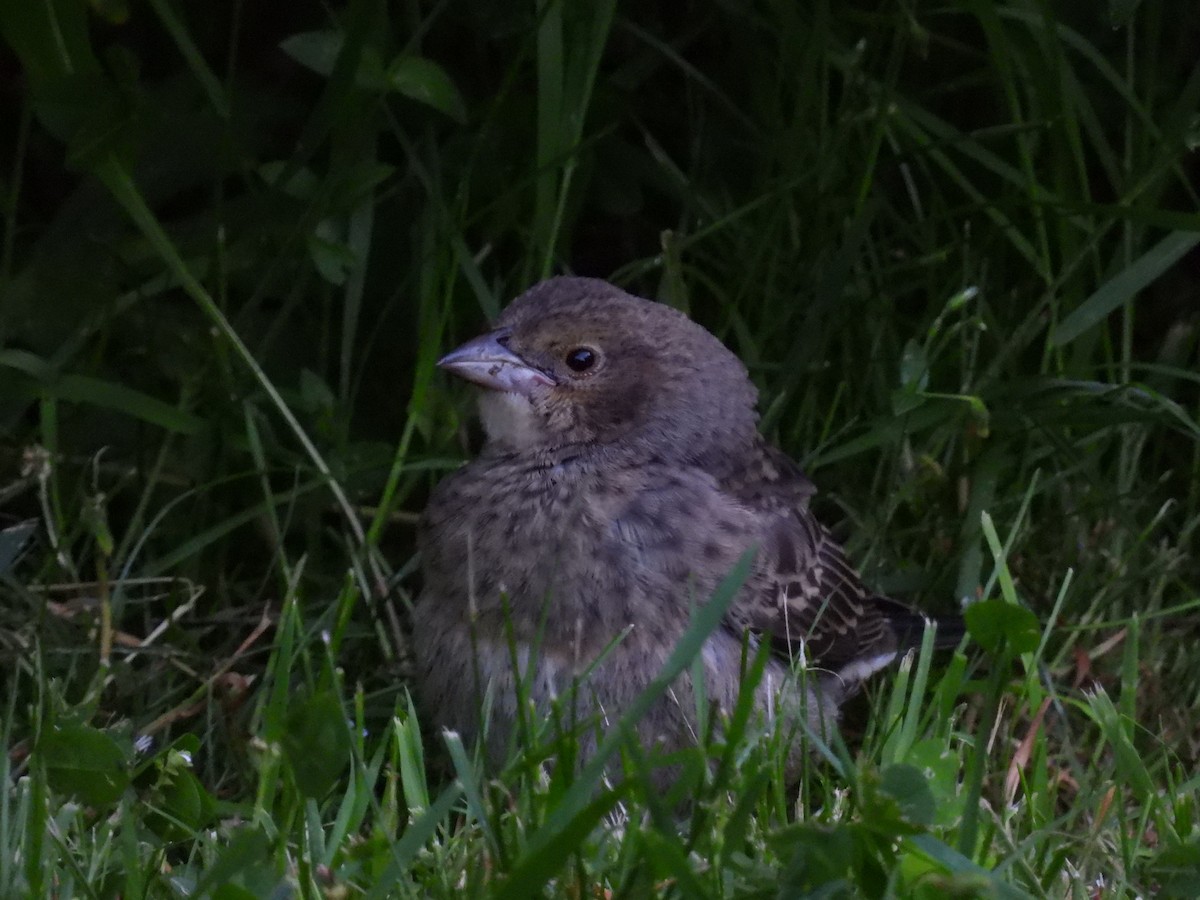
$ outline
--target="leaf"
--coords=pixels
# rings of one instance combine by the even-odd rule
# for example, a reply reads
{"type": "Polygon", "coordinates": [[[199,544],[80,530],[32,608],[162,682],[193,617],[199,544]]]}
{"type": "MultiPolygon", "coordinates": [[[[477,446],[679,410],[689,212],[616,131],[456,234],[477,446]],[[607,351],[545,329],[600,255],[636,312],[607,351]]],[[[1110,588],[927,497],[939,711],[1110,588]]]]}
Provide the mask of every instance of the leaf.
{"type": "Polygon", "coordinates": [[[1200,882],[1200,840],[1193,838],[1187,841],[1182,841],[1174,837],[1151,863],[1150,868],[1154,874],[1157,885],[1156,896],[1167,898],[1175,897],[1182,898],[1194,896],[1195,885],[1200,882]]]}
{"type": "MultiPolygon", "coordinates": [[[[355,81],[360,87],[381,92],[395,92],[434,108],[460,123],[466,122],[466,108],[462,96],[443,67],[424,57],[409,55],[398,56],[384,69],[378,56],[365,48],[355,81]]],[[[331,76],[344,42],[344,36],[340,32],[327,30],[299,33],[284,40],[279,46],[290,57],[312,71],[326,77],[331,76]]]]}
{"type": "Polygon", "coordinates": [[[1040,641],[1040,627],[1036,616],[1028,609],[998,598],[971,603],[964,611],[964,619],[969,633],[974,640],[987,651],[994,654],[1000,653],[1005,646],[1013,653],[1034,652],[1040,641]]]}
{"type": "Polygon", "coordinates": [[[49,0],[36,4],[13,2],[0,3],[0,35],[20,57],[25,75],[32,81],[35,95],[42,93],[46,85],[74,72],[87,76],[100,75],[101,67],[90,46],[88,15],[85,4],[63,0],[49,0]]]}
{"type": "MultiPolygon", "coordinates": [[[[226,840],[215,861],[208,866],[191,895],[199,897],[217,887],[225,885],[237,874],[253,866],[261,868],[264,859],[270,859],[270,847],[268,839],[257,827],[247,826],[235,831],[231,837],[226,840]]],[[[240,894],[229,894],[228,896],[243,896],[240,894]]]]}
{"type": "Polygon", "coordinates": [[[58,399],[89,404],[122,413],[173,432],[184,434],[196,434],[203,429],[205,420],[142,392],[118,383],[88,376],[76,375],[63,375],[48,391],[58,399]]]}
{"type": "Polygon", "coordinates": [[[780,873],[781,896],[850,896],[848,876],[861,862],[861,846],[852,826],[842,825],[831,827],[809,824],[788,826],[767,837],[769,844],[778,855],[788,860],[780,873]]]}
{"type": "Polygon", "coordinates": [[[402,56],[392,62],[385,75],[385,82],[390,89],[441,111],[460,124],[465,123],[467,117],[464,101],[448,74],[441,66],[426,58],[414,56],[402,56]]]}
{"type": "Polygon", "coordinates": [[[423,747],[421,740],[419,723],[413,700],[410,695],[407,699],[407,716],[397,716],[393,723],[403,796],[410,811],[427,809],[430,803],[428,784],[425,768],[423,747]]]}
{"type": "Polygon", "coordinates": [[[210,822],[215,814],[216,802],[192,772],[178,765],[165,772],[157,788],[158,797],[155,809],[146,818],[146,824],[164,840],[173,841],[185,840],[195,836],[195,832],[210,822]]]}
{"type": "Polygon", "coordinates": [[[927,397],[924,393],[912,389],[902,388],[892,391],[890,396],[893,417],[899,417],[906,416],[924,404],[927,397]]]}
{"type": "Polygon", "coordinates": [[[292,168],[288,161],[274,160],[263,163],[257,168],[257,172],[264,182],[298,200],[310,201],[320,188],[320,181],[311,169],[301,166],[292,168]],[[290,172],[287,182],[280,181],[284,174],[290,172]]]}
{"type": "Polygon", "coordinates": [[[1131,732],[1136,726],[1131,719],[1121,714],[1103,688],[1097,687],[1095,691],[1087,695],[1085,709],[1096,722],[1113,752],[1115,759],[1115,770],[1119,783],[1133,791],[1143,803],[1158,790],[1141,755],[1131,739],[1131,732]]]}
{"type": "Polygon", "coordinates": [[[126,23],[130,15],[129,0],[89,0],[92,10],[110,24],[121,25],[126,23]]]}
{"type": "Polygon", "coordinates": [[[19,56],[30,85],[34,108],[40,122],[52,133],[68,145],[67,161],[70,167],[83,168],[100,156],[111,153],[126,157],[132,150],[132,110],[96,56],[91,46],[87,5],[69,0],[49,0],[36,4],[13,2],[0,3],[0,36],[19,56]]]}
{"type": "Polygon", "coordinates": [[[17,370],[38,380],[43,394],[64,401],[88,404],[122,413],[176,433],[195,434],[201,431],[205,424],[203,419],[126,385],[90,376],[72,374],[58,375],[54,367],[39,356],[26,351],[9,350],[0,352],[0,366],[17,370]]]}
{"type": "Polygon", "coordinates": [[[308,367],[303,367],[300,371],[299,378],[300,408],[310,413],[328,416],[334,416],[338,399],[332,390],[321,376],[308,367]]]}
{"type": "Polygon", "coordinates": [[[643,856],[654,868],[657,878],[664,883],[674,883],[680,896],[702,897],[707,893],[693,870],[693,865],[686,848],[678,836],[673,835],[669,838],[666,833],[648,828],[639,832],[643,856]]]}
{"type": "Polygon", "coordinates": [[[491,895],[498,900],[514,900],[535,895],[541,892],[530,888],[545,883],[561,868],[570,856],[596,828],[599,823],[623,800],[630,787],[630,782],[624,781],[611,790],[605,790],[559,827],[549,839],[521,857],[507,878],[491,895]]]}
{"type": "Polygon", "coordinates": [[[894,764],[888,766],[881,772],[880,790],[895,800],[905,820],[915,825],[926,826],[933,824],[935,810],[935,800],[923,772],[915,766],[907,764],[894,764]]]}
{"type": "Polygon", "coordinates": [[[958,784],[960,772],[960,757],[944,742],[933,737],[915,742],[907,755],[906,762],[921,771],[935,804],[934,821],[937,825],[948,826],[953,825],[961,815],[961,802],[958,798],[958,784]]]}
{"type": "Polygon", "coordinates": [[[1063,346],[1103,320],[1110,313],[1151,283],[1200,242],[1200,233],[1193,231],[1178,231],[1169,235],[1099,288],[1053,330],[1049,341],[1055,346],[1063,346]]]}
{"type": "Polygon", "coordinates": [[[149,793],[152,797],[146,823],[158,836],[168,841],[180,841],[195,837],[195,832],[211,822],[216,812],[216,800],[206,789],[192,771],[193,759],[200,746],[199,737],[186,732],[159,753],[148,764],[156,776],[149,793]]]}
{"type": "Polygon", "coordinates": [[[356,263],[356,256],[338,235],[332,223],[327,220],[317,225],[307,242],[309,254],[318,273],[330,284],[336,286],[344,285],[350,272],[356,263]]]}
{"type": "Polygon", "coordinates": [[[289,711],[286,724],[286,732],[282,741],[285,756],[290,766],[298,788],[306,797],[319,798],[324,796],[343,772],[350,759],[351,743],[345,714],[337,697],[332,692],[322,692],[303,700],[289,711]]]}
{"type": "Polygon", "coordinates": [[[260,896],[252,891],[238,885],[226,883],[216,888],[211,894],[212,900],[260,900],[260,896]]]}
{"type": "MultiPolygon", "coordinates": [[[[167,32],[175,44],[192,75],[203,88],[211,106],[222,119],[228,119],[230,112],[224,88],[220,80],[207,63],[204,56],[175,7],[169,0],[150,0],[150,4],[167,32]]],[[[125,6],[124,0],[103,0],[120,8],[125,6]]],[[[126,9],[121,9],[124,15],[128,14],[126,9]]],[[[98,0],[91,0],[95,5],[98,0]]]]}
{"type": "Polygon", "coordinates": [[[910,391],[922,391],[927,388],[929,376],[929,363],[924,348],[914,340],[909,339],[904,346],[900,363],[900,382],[903,388],[910,391]]]}
{"type": "MultiPolygon", "coordinates": [[[[1004,882],[1001,877],[982,867],[931,834],[919,834],[904,838],[903,845],[938,865],[941,869],[960,879],[959,883],[969,888],[974,886],[974,891],[961,896],[986,896],[1014,900],[1029,897],[1027,893],[1004,882]]],[[[960,896],[956,894],[947,896],[960,896]]]]}
{"type": "Polygon", "coordinates": [[[1111,28],[1116,29],[1127,27],[1134,17],[1138,8],[1141,4],[1141,0],[1108,0],[1108,20],[1111,28]]]}
{"type": "Polygon", "coordinates": [[[118,743],[107,733],[86,725],[69,724],[54,727],[39,740],[36,752],[45,769],[48,783],[55,790],[75,797],[87,805],[98,807],[110,806],[118,801],[130,782],[126,756],[118,743]]]}
{"type": "Polygon", "coordinates": [[[395,895],[394,887],[403,878],[407,877],[412,860],[444,822],[462,793],[460,784],[452,782],[432,805],[406,827],[399,840],[390,844],[389,851],[390,859],[383,873],[375,879],[374,883],[366,895],[367,900],[381,900],[395,895]]]}
{"type": "Polygon", "coordinates": [[[339,31],[327,30],[298,33],[280,42],[280,49],[294,60],[317,74],[327,77],[331,74],[344,41],[343,35],[339,31]]]}

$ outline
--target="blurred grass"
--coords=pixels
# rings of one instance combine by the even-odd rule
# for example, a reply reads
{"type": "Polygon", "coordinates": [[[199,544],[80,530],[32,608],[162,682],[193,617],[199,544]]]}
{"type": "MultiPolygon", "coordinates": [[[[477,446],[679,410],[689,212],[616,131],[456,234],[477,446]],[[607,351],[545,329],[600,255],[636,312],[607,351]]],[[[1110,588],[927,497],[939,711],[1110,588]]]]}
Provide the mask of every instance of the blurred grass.
{"type": "Polygon", "coordinates": [[[1198,667],[1187,652],[1199,621],[1200,390],[1195,147],[1200,139],[1199,25],[1181,1],[1096,7],[1030,2],[909,7],[863,4],[395,4],[358,0],[333,8],[216,4],[202,16],[179,4],[0,4],[0,181],[0,652],[4,677],[5,790],[0,796],[0,896],[531,895],[1190,896],[1200,872],[1198,667]],[[967,655],[907,660],[793,791],[777,779],[786,748],[743,721],[726,745],[678,762],[690,810],[658,796],[639,748],[612,739],[624,776],[602,786],[538,764],[576,739],[549,729],[497,778],[462,744],[422,731],[405,690],[408,598],[417,587],[412,527],[430,486],[469,452],[465,395],[435,376],[433,362],[534,280],[554,270],[598,275],[688,310],[745,358],[763,394],[764,429],[816,475],[822,507],[874,584],[936,610],[979,599],[967,655]]]}

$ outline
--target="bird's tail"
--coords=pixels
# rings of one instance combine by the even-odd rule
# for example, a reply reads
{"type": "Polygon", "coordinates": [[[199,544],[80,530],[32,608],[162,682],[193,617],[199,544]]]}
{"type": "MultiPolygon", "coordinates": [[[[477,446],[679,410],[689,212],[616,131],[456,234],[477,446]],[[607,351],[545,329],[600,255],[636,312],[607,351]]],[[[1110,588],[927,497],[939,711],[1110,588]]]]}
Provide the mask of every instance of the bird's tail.
{"type": "Polygon", "coordinates": [[[966,632],[965,624],[963,618],[957,615],[943,616],[928,616],[898,601],[878,595],[875,601],[887,617],[896,635],[898,653],[903,653],[921,646],[926,626],[931,623],[936,627],[934,642],[934,649],[952,649],[958,646],[966,632]]]}
{"type": "Polygon", "coordinates": [[[921,647],[926,627],[930,624],[936,625],[934,649],[950,649],[957,646],[966,632],[963,620],[960,616],[930,617],[898,601],[882,596],[871,598],[889,621],[895,637],[895,646],[872,655],[856,656],[834,672],[825,689],[839,703],[858,692],[863,682],[910,651],[921,647]]]}

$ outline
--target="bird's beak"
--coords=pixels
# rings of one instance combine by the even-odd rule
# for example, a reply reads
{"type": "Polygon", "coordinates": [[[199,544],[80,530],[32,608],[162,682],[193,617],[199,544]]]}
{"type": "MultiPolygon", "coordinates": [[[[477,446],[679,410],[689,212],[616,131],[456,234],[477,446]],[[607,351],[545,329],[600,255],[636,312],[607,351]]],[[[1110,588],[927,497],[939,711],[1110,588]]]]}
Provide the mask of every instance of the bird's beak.
{"type": "Polygon", "coordinates": [[[538,388],[554,386],[556,382],[550,375],[530,365],[501,343],[508,331],[494,331],[471,340],[452,351],[437,362],[438,366],[449,372],[486,389],[529,396],[538,388]]]}

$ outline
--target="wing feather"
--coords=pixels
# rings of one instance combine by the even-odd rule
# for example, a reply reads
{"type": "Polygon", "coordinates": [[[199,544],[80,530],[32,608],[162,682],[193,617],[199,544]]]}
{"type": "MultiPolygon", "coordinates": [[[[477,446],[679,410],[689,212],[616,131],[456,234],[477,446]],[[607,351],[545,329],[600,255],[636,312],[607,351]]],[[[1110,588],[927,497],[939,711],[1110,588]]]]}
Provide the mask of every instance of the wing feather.
{"type": "Polygon", "coordinates": [[[808,664],[836,670],[860,658],[882,656],[895,649],[895,634],[888,619],[835,540],[809,509],[808,501],[816,489],[791,460],[764,444],[757,460],[736,478],[728,479],[722,486],[742,503],[751,507],[764,523],[755,577],[729,615],[734,625],[761,633],[781,652],[793,657],[802,653],[808,664]]]}

